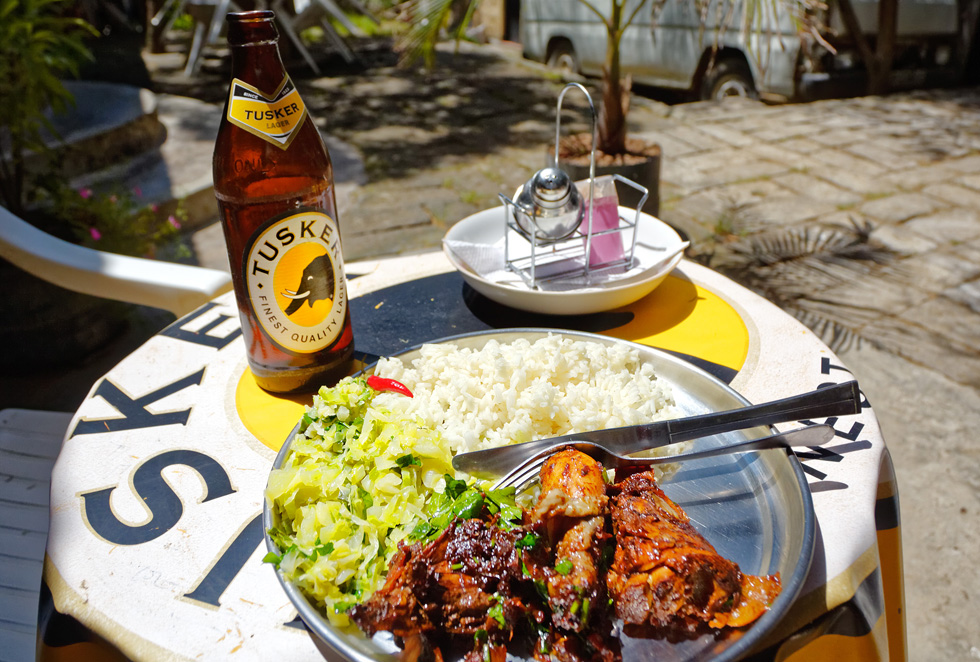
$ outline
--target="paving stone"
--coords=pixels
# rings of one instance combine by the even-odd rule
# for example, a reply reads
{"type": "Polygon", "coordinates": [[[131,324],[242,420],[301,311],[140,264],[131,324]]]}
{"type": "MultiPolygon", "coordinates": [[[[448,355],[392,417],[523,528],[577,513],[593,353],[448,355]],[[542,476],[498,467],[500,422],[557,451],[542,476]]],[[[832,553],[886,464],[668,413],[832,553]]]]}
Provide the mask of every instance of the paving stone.
{"type": "Polygon", "coordinates": [[[957,159],[948,161],[947,165],[955,170],[966,173],[976,173],[980,172],[980,155],[972,155],[957,159]]]}
{"type": "Polygon", "coordinates": [[[968,258],[946,251],[930,251],[916,254],[889,265],[883,266],[879,273],[880,276],[899,281],[903,281],[919,289],[938,294],[958,284],[980,277],[980,263],[968,258]]]}
{"type": "Polygon", "coordinates": [[[811,158],[822,163],[838,168],[844,171],[861,173],[867,176],[874,176],[879,175],[885,172],[885,168],[871,161],[846,152],[841,150],[829,149],[820,149],[809,154],[811,158]]]}
{"type": "Polygon", "coordinates": [[[867,135],[863,128],[853,128],[832,130],[813,133],[809,139],[826,147],[841,147],[855,144],[865,140],[867,135]]]}
{"type": "Polygon", "coordinates": [[[768,139],[767,133],[773,122],[771,115],[755,114],[751,114],[738,119],[727,122],[727,126],[733,130],[752,135],[757,139],[768,139]]]}
{"type": "MultiPolygon", "coordinates": [[[[877,224],[872,235],[874,239],[880,242],[892,251],[901,254],[912,254],[928,252],[937,247],[935,242],[901,225],[885,225],[877,224]]],[[[866,218],[862,214],[861,218],[866,218]]]]}
{"type": "Polygon", "coordinates": [[[804,155],[796,151],[784,148],[782,143],[767,143],[758,141],[742,149],[756,157],[779,163],[786,166],[791,169],[805,169],[807,166],[807,161],[804,155]]]}
{"type": "Polygon", "coordinates": [[[787,171],[787,166],[763,160],[746,161],[736,158],[725,167],[718,167],[707,171],[694,167],[687,167],[672,163],[666,164],[661,174],[662,179],[675,185],[689,193],[716,186],[722,186],[736,182],[773,176],[787,171]]]}
{"type": "Polygon", "coordinates": [[[692,146],[698,150],[709,150],[722,149],[730,146],[725,143],[695,127],[679,124],[673,130],[671,135],[676,139],[680,140],[692,146]]]}
{"type": "Polygon", "coordinates": [[[867,326],[862,331],[863,335],[887,350],[899,355],[920,366],[927,366],[931,371],[943,375],[954,382],[975,388],[980,388],[980,360],[974,352],[961,350],[948,346],[942,334],[930,332],[920,327],[911,325],[908,320],[893,318],[885,318],[867,326]]]}
{"type": "Polygon", "coordinates": [[[714,229],[724,224],[726,231],[744,231],[758,227],[761,220],[752,208],[755,204],[767,200],[773,195],[784,191],[770,181],[763,180],[737,183],[704,190],[684,197],[673,204],[671,208],[674,212],[682,212],[692,219],[696,219],[700,225],[714,229]]]}
{"type": "Polygon", "coordinates": [[[949,205],[960,206],[980,210],[980,193],[963,187],[952,184],[935,184],[922,189],[922,193],[929,195],[940,200],[949,205]]]}
{"type": "Polygon", "coordinates": [[[875,312],[881,315],[891,315],[921,303],[929,298],[929,293],[910,286],[906,283],[894,281],[875,274],[824,292],[821,297],[839,304],[875,312]]]}
{"type": "Polygon", "coordinates": [[[963,242],[980,237],[980,219],[977,212],[957,208],[915,218],[905,223],[907,228],[942,244],[963,242]]]}
{"type": "Polygon", "coordinates": [[[773,140],[768,136],[770,139],[769,144],[780,147],[784,149],[799,153],[807,156],[819,150],[823,149],[823,146],[809,138],[796,137],[786,140],[773,140]]]}
{"type": "MultiPolygon", "coordinates": [[[[899,317],[941,335],[951,347],[968,354],[977,355],[980,347],[980,325],[976,324],[977,318],[968,307],[942,297],[937,297],[928,300],[901,313],[899,317]]],[[[980,383],[980,373],[975,377],[980,383]]]]}
{"type": "Polygon", "coordinates": [[[980,314],[980,280],[971,282],[963,283],[944,291],[944,296],[963,305],[967,306],[975,313],[980,314]]]}
{"type": "Polygon", "coordinates": [[[785,118],[780,118],[780,121],[774,122],[772,127],[766,133],[768,141],[779,141],[794,138],[812,137],[815,134],[821,131],[821,127],[805,122],[801,122],[797,124],[791,123],[785,120],[785,118]]]}
{"type": "MultiPolygon", "coordinates": [[[[931,184],[947,182],[961,176],[959,172],[948,167],[942,162],[924,165],[885,174],[881,176],[881,180],[904,190],[919,190],[923,187],[931,184]]],[[[978,176],[978,188],[980,188],[980,176],[978,176]]]]}
{"type": "Polygon", "coordinates": [[[816,177],[807,174],[797,173],[790,173],[773,178],[774,182],[806,197],[839,206],[850,206],[862,201],[862,197],[852,192],[842,189],[816,177]]]}
{"type": "Polygon", "coordinates": [[[867,196],[888,194],[896,192],[898,188],[881,177],[859,171],[844,169],[822,163],[813,164],[812,161],[806,168],[806,172],[819,177],[845,189],[867,196]]]}
{"type": "Polygon", "coordinates": [[[906,193],[888,196],[865,203],[859,209],[868,216],[887,222],[897,223],[918,216],[930,213],[943,206],[940,202],[917,193],[906,193]]]}
{"type": "Polygon", "coordinates": [[[907,168],[910,164],[910,160],[907,154],[896,152],[879,145],[877,141],[867,141],[854,143],[841,147],[847,152],[855,156],[869,161],[886,170],[893,170],[907,168]]]}
{"type": "Polygon", "coordinates": [[[826,214],[837,209],[836,205],[819,199],[802,196],[774,195],[748,208],[748,212],[760,220],[781,225],[793,225],[826,214]]]}
{"type": "Polygon", "coordinates": [[[840,130],[849,129],[862,129],[866,128],[868,123],[866,119],[848,115],[843,115],[835,113],[822,113],[819,121],[822,126],[828,129],[836,129],[840,130]]]}
{"type": "Polygon", "coordinates": [[[193,233],[191,240],[191,245],[197,259],[197,265],[220,270],[230,273],[230,269],[223,229],[220,223],[214,222],[193,233]]]}
{"type": "Polygon", "coordinates": [[[661,148],[662,154],[665,159],[672,159],[696,152],[701,150],[690,144],[675,137],[672,132],[655,132],[649,131],[630,134],[634,137],[642,140],[659,144],[661,148]]]}
{"type": "Polygon", "coordinates": [[[720,169],[744,159],[740,150],[729,146],[723,148],[689,154],[676,159],[673,164],[685,169],[692,169],[704,172],[709,172],[720,169]]]}
{"type": "Polygon", "coordinates": [[[715,227],[712,220],[698,217],[688,212],[684,207],[666,206],[661,208],[660,219],[675,229],[683,236],[687,237],[692,243],[705,241],[714,234],[715,227]]]}
{"type": "Polygon", "coordinates": [[[756,140],[754,137],[733,129],[729,126],[710,124],[703,124],[699,126],[699,130],[715,138],[728,145],[739,147],[744,147],[753,144],[756,140]]]}
{"type": "Polygon", "coordinates": [[[974,174],[961,177],[955,180],[954,182],[973,189],[980,190],[980,174],[974,174]]]}

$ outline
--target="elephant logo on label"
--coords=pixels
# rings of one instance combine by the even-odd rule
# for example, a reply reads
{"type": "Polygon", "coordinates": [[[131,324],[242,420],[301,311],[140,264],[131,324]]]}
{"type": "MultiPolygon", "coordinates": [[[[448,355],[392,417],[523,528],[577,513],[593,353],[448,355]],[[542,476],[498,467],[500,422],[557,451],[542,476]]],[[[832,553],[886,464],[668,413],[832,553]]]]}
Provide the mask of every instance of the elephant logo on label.
{"type": "Polygon", "coordinates": [[[299,310],[305,302],[311,309],[314,303],[323,300],[332,300],[334,296],[335,284],[334,270],[329,255],[325,254],[311,260],[303,270],[298,285],[295,290],[283,290],[282,295],[291,301],[284,311],[287,315],[291,316],[299,310]]]}

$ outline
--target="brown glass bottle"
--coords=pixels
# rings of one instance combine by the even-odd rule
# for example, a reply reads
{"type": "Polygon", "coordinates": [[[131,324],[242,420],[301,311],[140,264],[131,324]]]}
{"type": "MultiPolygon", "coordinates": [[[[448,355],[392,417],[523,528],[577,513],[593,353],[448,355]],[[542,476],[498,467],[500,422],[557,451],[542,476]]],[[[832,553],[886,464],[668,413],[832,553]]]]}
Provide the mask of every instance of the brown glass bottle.
{"type": "Polygon", "coordinates": [[[341,250],[331,161],[318,131],[281,63],[273,11],[262,10],[228,14],[228,40],[232,55],[232,81],[215,147],[213,166],[214,186],[222,221],[249,364],[258,384],[268,391],[284,393],[311,391],[347,375],[352,360],[353,340],[341,250]]]}

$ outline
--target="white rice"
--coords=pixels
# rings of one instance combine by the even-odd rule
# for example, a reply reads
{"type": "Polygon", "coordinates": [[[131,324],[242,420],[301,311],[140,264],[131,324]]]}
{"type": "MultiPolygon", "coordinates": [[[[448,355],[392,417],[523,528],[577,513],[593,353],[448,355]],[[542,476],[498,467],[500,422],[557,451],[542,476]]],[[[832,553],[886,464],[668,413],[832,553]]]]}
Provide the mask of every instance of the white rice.
{"type": "Polygon", "coordinates": [[[402,410],[443,434],[454,453],[596,429],[612,428],[677,417],[670,387],[656,377],[650,364],[641,361],[637,349],[620,344],[608,345],[550,335],[532,343],[522,338],[506,344],[491,340],[481,351],[448,344],[424,345],[419,357],[406,367],[399,358],[381,359],[375,373],[400,381],[415,393],[412,399],[386,394],[386,405],[402,410]]]}

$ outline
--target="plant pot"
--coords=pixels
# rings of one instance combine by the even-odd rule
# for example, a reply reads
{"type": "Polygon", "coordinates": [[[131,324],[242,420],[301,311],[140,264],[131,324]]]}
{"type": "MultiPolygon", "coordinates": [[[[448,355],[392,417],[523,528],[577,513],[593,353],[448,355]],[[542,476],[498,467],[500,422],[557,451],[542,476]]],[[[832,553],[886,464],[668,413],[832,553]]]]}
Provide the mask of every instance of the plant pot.
{"type": "MultiPolygon", "coordinates": [[[[632,139],[627,142],[628,154],[613,157],[606,155],[597,154],[595,176],[618,174],[648,189],[649,195],[641,210],[655,217],[659,216],[659,184],[661,157],[661,151],[659,145],[632,139]]],[[[590,171],[590,154],[588,149],[591,144],[591,138],[588,134],[573,136],[561,143],[561,155],[558,166],[567,173],[575,181],[588,179],[590,171]],[[566,151],[566,145],[571,145],[570,154],[566,151]]],[[[617,181],[617,193],[620,205],[636,208],[642,196],[641,192],[630,186],[617,181]]]]}

